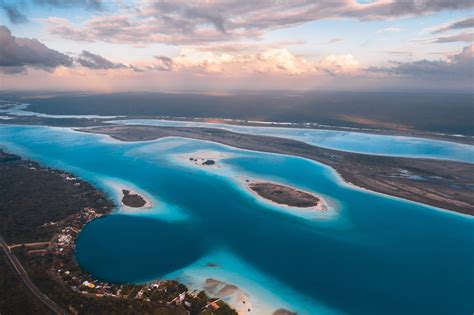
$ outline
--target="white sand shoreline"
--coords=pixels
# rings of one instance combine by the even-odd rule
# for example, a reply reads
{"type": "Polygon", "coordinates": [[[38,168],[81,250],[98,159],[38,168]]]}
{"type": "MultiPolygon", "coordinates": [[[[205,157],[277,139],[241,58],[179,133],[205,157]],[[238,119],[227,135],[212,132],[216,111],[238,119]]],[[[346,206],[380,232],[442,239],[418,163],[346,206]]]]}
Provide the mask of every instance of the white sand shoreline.
{"type": "Polygon", "coordinates": [[[152,202],[152,198],[147,194],[139,189],[121,181],[113,179],[110,179],[103,182],[113,190],[115,197],[120,206],[120,209],[127,211],[132,211],[147,210],[151,209],[156,205],[152,202]],[[140,207],[135,207],[129,206],[123,203],[123,199],[125,195],[124,190],[129,192],[129,194],[134,195],[138,195],[144,200],[145,204],[140,207]]]}
{"type": "Polygon", "coordinates": [[[146,197],[142,194],[128,187],[122,186],[124,187],[120,187],[121,189],[121,196],[122,194],[121,202],[121,206],[125,208],[136,209],[150,209],[153,207],[153,203],[146,197]],[[123,191],[128,191],[129,196],[130,195],[136,195],[143,199],[145,203],[144,205],[139,207],[135,207],[124,204],[123,200],[125,196],[125,192],[123,191]]]}
{"type": "Polygon", "coordinates": [[[243,178],[239,177],[238,179],[241,185],[245,187],[246,191],[247,191],[258,199],[270,204],[274,206],[282,207],[288,209],[295,209],[313,211],[319,211],[324,212],[329,210],[329,205],[325,198],[320,195],[316,194],[312,192],[281,183],[269,180],[262,179],[248,178],[243,178]],[[308,207],[304,207],[292,206],[285,204],[276,202],[272,200],[266,198],[260,195],[251,188],[249,184],[254,184],[257,183],[266,183],[288,187],[292,189],[300,191],[311,195],[319,200],[316,206],[308,207]]]}
{"type": "Polygon", "coordinates": [[[173,160],[183,164],[208,168],[222,168],[222,165],[219,163],[224,159],[233,157],[233,154],[229,153],[225,153],[217,151],[205,150],[196,151],[192,152],[176,154],[172,155],[173,160]]]}

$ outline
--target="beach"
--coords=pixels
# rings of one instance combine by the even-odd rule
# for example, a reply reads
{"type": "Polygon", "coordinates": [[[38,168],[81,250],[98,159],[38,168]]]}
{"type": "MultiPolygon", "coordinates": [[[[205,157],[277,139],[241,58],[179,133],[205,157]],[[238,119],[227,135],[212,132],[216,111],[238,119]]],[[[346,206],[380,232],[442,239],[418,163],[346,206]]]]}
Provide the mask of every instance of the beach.
{"type": "Polygon", "coordinates": [[[205,150],[200,150],[195,152],[179,154],[174,154],[173,157],[174,160],[187,165],[200,166],[207,168],[219,168],[223,167],[220,164],[221,160],[232,157],[232,155],[221,152],[205,150]]]}
{"type": "Polygon", "coordinates": [[[274,205],[287,208],[297,208],[307,210],[324,211],[328,211],[328,203],[324,198],[313,193],[305,191],[292,187],[273,182],[253,179],[253,180],[246,179],[244,182],[245,186],[250,193],[258,198],[262,199],[274,205]]]}
{"type": "Polygon", "coordinates": [[[101,134],[106,134],[116,139],[124,141],[141,141],[158,139],[168,137],[180,137],[217,142],[237,148],[256,151],[284,154],[301,157],[325,164],[335,169],[345,181],[369,190],[469,215],[474,215],[474,194],[472,194],[472,178],[474,178],[474,164],[452,161],[370,155],[326,149],[295,140],[266,136],[243,134],[212,128],[182,127],[173,127],[120,125],[115,126],[80,129],[85,132],[101,134]],[[403,175],[403,170],[409,170],[414,176],[418,176],[423,179],[409,178],[403,175]]]}
{"type": "Polygon", "coordinates": [[[142,192],[137,188],[132,186],[131,184],[125,183],[115,179],[108,179],[104,181],[105,185],[110,187],[114,193],[121,207],[125,210],[145,210],[153,208],[154,204],[151,199],[146,193],[142,192]]]}

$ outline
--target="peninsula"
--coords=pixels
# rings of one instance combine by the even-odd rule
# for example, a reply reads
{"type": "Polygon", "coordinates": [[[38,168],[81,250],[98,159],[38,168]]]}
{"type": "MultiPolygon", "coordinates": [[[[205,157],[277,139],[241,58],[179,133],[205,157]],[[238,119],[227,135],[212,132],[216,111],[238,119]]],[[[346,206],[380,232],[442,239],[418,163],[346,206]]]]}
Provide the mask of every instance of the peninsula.
{"type": "MultiPolygon", "coordinates": [[[[187,287],[176,281],[156,281],[145,284],[118,284],[97,280],[91,275],[84,272],[75,260],[75,241],[81,230],[87,223],[110,213],[115,206],[104,193],[70,173],[45,167],[35,162],[24,160],[16,155],[0,150],[0,184],[2,188],[0,195],[0,292],[9,292],[0,303],[0,313],[11,314],[103,314],[105,309],[109,313],[121,313],[130,308],[134,313],[147,314],[216,314],[233,315],[238,314],[220,299],[208,297],[204,291],[199,292],[189,291],[187,287]]],[[[126,203],[131,206],[144,205],[145,199],[131,191],[127,191],[126,203]]]]}
{"type": "Polygon", "coordinates": [[[106,134],[116,139],[126,141],[139,141],[152,140],[172,136],[183,137],[216,142],[242,149],[298,156],[316,161],[333,167],[345,181],[365,189],[430,205],[465,214],[474,215],[474,194],[472,188],[474,184],[474,165],[469,163],[412,158],[408,158],[368,155],[327,149],[315,146],[295,140],[266,136],[243,134],[212,128],[183,127],[139,126],[127,126],[119,125],[84,129],[77,130],[91,133],[106,134]]]}

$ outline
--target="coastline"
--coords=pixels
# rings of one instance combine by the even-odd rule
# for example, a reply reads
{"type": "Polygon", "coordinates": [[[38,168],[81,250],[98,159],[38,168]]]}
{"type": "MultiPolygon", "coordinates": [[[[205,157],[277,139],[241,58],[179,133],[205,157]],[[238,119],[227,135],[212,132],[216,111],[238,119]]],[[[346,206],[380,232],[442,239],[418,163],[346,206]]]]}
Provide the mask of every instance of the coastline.
{"type": "MultiPolygon", "coordinates": [[[[52,188],[69,186],[59,193],[72,195],[68,198],[64,195],[62,199],[78,198],[86,203],[92,203],[80,209],[71,209],[70,214],[64,217],[54,218],[46,219],[42,217],[33,216],[33,220],[41,220],[41,224],[35,229],[28,228],[28,235],[7,234],[11,249],[19,258],[34,283],[42,283],[41,287],[45,295],[73,313],[97,313],[105,307],[114,312],[124,307],[140,310],[149,314],[155,311],[172,312],[183,314],[190,311],[192,315],[198,313],[196,309],[201,310],[216,305],[226,314],[237,314],[227,304],[215,298],[189,291],[187,287],[177,281],[157,280],[144,284],[117,284],[96,279],[81,267],[76,260],[76,241],[84,227],[90,222],[110,215],[116,206],[103,191],[67,171],[46,167],[32,161],[22,159],[17,155],[0,151],[0,166],[16,170],[29,178],[35,178],[34,174],[50,179],[42,184],[46,190],[50,184],[52,188]],[[41,238],[43,229],[48,229],[47,240],[41,238]]],[[[33,208],[51,208],[46,204],[35,200],[33,208]]],[[[31,204],[27,195],[21,195],[23,201],[15,200],[20,204],[31,204]]],[[[8,176],[9,181],[17,182],[14,176],[8,176]]],[[[19,197],[13,193],[12,197],[19,197]]]]}
{"type": "Polygon", "coordinates": [[[277,314],[278,310],[286,310],[300,314],[309,314],[311,309],[313,314],[341,315],[341,313],[327,305],[323,304],[316,300],[310,300],[303,295],[295,291],[271,276],[264,274],[241,258],[226,249],[218,249],[183,268],[166,275],[164,279],[176,279],[192,289],[199,290],[205,289],[208,294],[212,292],[235,309],[241,314],[277,314]]]}
{"type": "Polygon", "coordinates": [[[107,179],[103,181],[105,185],[111,188],[113,192],[115,198],[121,209],[125,211],[134,211],[147,210],[151,209],[155,206],[156,201],[152,201],[152,198],[146,193],[142,191],[138,188],[128,183],[121,181],[117,179],[107,179]],[[141,206],[136,207],[128,205],[122,199],[126,196],[124,191],[128,191],[132,195],[138,195],[143,201],[145,203],[141,206]]]}
{"type": "Polygon", "coordinates": [[[234,148],[302,157],[330,166],[347,182],[368,190],[417,202],[444,209],[469,215],[474,215],[474,197],[470,186],[474,177],[474,165],[469,163],[423,159],[376,156],[325,149],[294,140],[275,137],[247,135],[209,128],[194,128],[142,126],[111,126],[88,129],[81,129],[81,131],[108,135],[118,140],[125,141],[148,141],[168,137],[181,137],[220,143],[234,148]],[[405,177],[400,173],[404,170],[410,170],[415,175],[423,177],[423,181],[405,177]]]}
{"type": "MultiPolygon", "coordinates": [[[[34,121],[35,123],[49,125],[54,125],[54,122],[46,119],[52,118],[65,121],[69,119],[72,121],[68,124],[72,127],[84,125],[94,126],[113,123],[113,120],[148,119],[156,119],[170,121],[209,123],[209,128],[213,127],[210,121],[225,124],[232,126],[249,126],[283,128],[307,130],[329,130],[371,134],[412,137],[445,141],[449,142],[474,145],[474,136],[416,129],[400,129],[380,128],[340,126],[317,123],[282,122],[270,121],[258,121],[224,118],[204,118],[159,116],[123,115],[110,116],[98,115],[78,115],[56,114],[49,114],[39,111],[33,111],[29,109],[31,104],[18,101],[4,101],[14,106],[5,110],[0,110],[2,115],[9,115],[10,119],[16,119],[18,124],[28,124],[28,120],[34,121]],[[30,114],[30,116],[22,115],[9,114],[9,111],[16,109],[18,106],[23,114],[30,114]]],[[[1,121],[7,119],[0,119],[0,123],[9,123],[1,121]]],[[[64,123],[60,125],[64,126],[64,123]]]]}
{"type": "Polygon", "coordinates": [[[329,170],[329,167],[328,168],[329,170]]]}

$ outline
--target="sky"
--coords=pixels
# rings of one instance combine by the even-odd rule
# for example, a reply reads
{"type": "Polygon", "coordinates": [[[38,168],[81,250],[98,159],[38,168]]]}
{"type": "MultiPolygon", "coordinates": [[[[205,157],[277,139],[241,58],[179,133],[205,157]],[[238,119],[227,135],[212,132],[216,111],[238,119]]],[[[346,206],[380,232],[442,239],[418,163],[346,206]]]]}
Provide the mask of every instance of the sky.
{"type": "Polygon", "coordinates": [[[0,0],[0,90],[134,91],[198,91],[217,92],[235,90],[353,90],[373,91],[396,90],[472,91],[474,66],[474,0],[401,0],[397,1],[343,0],[300,1],[296,0],[193,1],[137,0],[0,0]]]}

